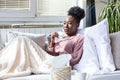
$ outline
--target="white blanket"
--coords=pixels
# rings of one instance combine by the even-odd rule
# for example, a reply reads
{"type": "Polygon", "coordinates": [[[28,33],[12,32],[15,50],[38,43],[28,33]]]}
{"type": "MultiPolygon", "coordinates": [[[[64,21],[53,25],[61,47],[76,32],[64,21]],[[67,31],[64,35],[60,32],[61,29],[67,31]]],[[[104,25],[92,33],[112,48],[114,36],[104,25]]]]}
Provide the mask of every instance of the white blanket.
{"type": "Polygon", "coordinates": [[[0,51],[0,80],[3,79],[11,77],[19,76],[23,76],[28,75],[32,73],[48,73],[50,70],[48,68],[46,64],[47,64],[48,60],[52,58],[53,57],[49,55],[36,44],[36,43],[29,39],[25,37],[19,37],[17,38],[13,41],[8,44],[9,45],[5,47],[5,48],[0,51]]]}

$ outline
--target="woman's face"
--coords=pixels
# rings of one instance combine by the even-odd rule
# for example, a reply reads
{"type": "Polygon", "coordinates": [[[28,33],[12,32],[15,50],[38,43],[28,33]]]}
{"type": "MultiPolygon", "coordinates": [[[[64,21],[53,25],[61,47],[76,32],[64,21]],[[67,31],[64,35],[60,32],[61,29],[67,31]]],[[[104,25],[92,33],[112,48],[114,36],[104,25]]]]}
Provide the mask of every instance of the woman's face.
{"type": "Polygon", "coordinates": [[[77,33],[77,29],[79,26],[79,24],[78,24],[73,16],[67,16],[64,22],[63,27],[64,31],[68,36],[72,36],[76,34],[77,33]]]}

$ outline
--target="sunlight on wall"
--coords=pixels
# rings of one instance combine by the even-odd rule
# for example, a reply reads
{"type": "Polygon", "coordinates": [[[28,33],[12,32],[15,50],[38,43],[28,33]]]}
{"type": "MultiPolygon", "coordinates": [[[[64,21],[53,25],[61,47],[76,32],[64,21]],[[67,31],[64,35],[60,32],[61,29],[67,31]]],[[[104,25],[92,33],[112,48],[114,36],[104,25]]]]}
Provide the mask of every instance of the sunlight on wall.
{"type": "MultiPolygon", "coordinates": [[[[84,9],[83,0],[78,0],[78,5],[82,8],[84,9]]],[[[84,21],[86,20],[81,20],[80,25],[79,29],[80,28],[84,28],[84,21]]],[[[85,18],[84,17],[84,19],[85,19],[85,18]]]]}

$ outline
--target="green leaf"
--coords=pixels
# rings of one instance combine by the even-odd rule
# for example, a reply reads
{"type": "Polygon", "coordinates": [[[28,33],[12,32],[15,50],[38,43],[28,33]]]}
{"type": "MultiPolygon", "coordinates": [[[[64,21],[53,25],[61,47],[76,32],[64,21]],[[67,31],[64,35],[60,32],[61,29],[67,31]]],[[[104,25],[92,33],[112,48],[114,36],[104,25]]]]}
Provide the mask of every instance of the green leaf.
{"type": "Polygon", "coordinates": [[[120,0],[109,0],[111,1],[107,3],[101,11],[98,18],[98,21],[100,21],[107,17],[108,18],[109,26],[109,32],[111,33],[115,32],[120,31],[120,0]]]}

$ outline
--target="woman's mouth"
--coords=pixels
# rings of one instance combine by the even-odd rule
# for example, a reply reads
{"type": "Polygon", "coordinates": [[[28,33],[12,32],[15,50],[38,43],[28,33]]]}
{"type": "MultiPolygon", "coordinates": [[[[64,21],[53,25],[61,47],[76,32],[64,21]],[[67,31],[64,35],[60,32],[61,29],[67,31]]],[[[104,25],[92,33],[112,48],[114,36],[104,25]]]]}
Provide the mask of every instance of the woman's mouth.
{"type": "Polygon", "coordinates": [[[68,32],[68,29],[64,29],[65,32],[68,32]]]}

